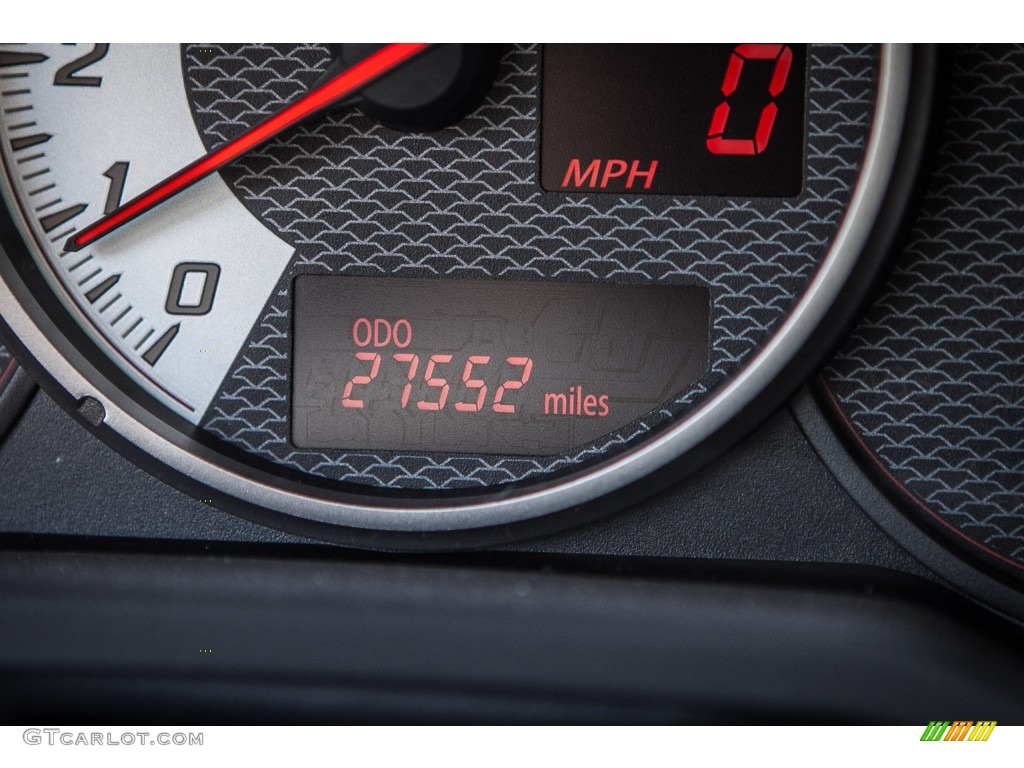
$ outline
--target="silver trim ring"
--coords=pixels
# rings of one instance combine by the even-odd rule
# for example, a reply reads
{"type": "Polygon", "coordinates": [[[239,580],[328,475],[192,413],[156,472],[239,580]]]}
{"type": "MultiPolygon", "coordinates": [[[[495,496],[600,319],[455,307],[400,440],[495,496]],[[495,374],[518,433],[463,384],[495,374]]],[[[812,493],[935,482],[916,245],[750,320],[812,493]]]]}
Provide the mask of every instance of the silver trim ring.
{"type": "Polygon", "coordinates": [[[807,289],[776,334],[722,390],[678,425],[602,466],[549,487],[484,502],[445,504],[404,509],[383,505],[339,503],[263,483],[188,451],[147,427],[87,379],[59,352],[16,300],[10,286],[0,279],[0,308],[4,319],[28,350],[73,398],[95,397],[106,409],[105,425],[161,463],[215,491],[264,508],[302,519],[368,530],[418,532],[466,530],[528,520],[595,500],[645,477],[692,449],[723,427],[776,378],[811,337],[851,275],[876,220],[896,159],[910,92],[911,46],[887,44],[882,45],[877,103],[863,167],[843,221],[829,251],[807,289]]]}

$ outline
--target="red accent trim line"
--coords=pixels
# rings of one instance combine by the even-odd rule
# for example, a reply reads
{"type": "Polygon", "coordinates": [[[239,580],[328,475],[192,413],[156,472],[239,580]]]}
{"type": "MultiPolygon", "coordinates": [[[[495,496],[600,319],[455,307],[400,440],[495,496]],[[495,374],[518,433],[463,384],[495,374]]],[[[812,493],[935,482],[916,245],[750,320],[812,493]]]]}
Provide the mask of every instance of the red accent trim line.
{"type": "Polygon", "coordinates": [[[842,408],[837,398],[823,377],[819,377],[820,388],[826,395],[833,410],[846,428],[848,434],[855,441],[862,452],[902,495],[905,499],[946,529],[992,557],[1017,569],[1024,570],[1024,566],[976,541],[945,520],[930,508],[900,481],[865,442],[842,408]]]}
{"type": "Polygon", "coordinates": [[[353,94],[425,50],[429,43],[389,44],[332,78],[264,121],[222,147],[200,158],[99,220],[86,227],[68,240],[64,250],[76,251],[93,243],[108,233],[141,215],[283,131],[330,104],[353,94]]]}
{"type": "Polygon", "coordinates": [[[8,380],[17,366],[17,361],[12,357],[5,369],[0,376],[0,392],[1,394],[8,380]]]}

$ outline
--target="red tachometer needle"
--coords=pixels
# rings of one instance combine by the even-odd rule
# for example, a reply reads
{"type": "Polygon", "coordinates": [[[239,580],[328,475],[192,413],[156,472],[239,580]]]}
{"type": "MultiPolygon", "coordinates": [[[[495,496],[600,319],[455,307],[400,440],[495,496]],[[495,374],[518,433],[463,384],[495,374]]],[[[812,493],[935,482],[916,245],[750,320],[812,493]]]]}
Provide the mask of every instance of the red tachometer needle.
{"type": "Polygon", "coordinates": [[[318,86],[295,102],[220,148],[200,158],[70,237],[64,245],[64,251],[78,251],[163,202],[291,126],[330,104],[353,94],[425,50],[430,44],[415,43],[387,45],[318,86]]]}

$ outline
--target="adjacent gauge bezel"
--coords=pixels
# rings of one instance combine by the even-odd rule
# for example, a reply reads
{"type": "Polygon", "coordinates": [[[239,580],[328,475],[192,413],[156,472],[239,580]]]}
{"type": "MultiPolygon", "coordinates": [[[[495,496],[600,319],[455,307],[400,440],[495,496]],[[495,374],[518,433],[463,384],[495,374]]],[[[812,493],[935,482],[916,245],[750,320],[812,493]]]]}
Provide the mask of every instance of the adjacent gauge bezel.
{"type": "Polygon", "coordinates": [[[792,400],[791,410],[806,437],[831,474],[863,511],[887,534],[900,544],[908,553],[967,597],[1024,623],[1024,593],[1019,588],[1019,577],[991,563],[986,556],[974,550],[973,543],[955,542],[952,535],[941,532],[920,513],[916,514],[879,479],[877,469],[867,466],[863,449],[855,445],[850,432],[841,425],[823,378],[811,382],[792,400]]]}
{"type": "Polygon", "coordinates": [[[0,442],[5,437],[7,433],[15,424],[35,391],[35,384],[25,370],[20,366],[15,358],[11,357],[9,363],[0,369],[0,442]]]}
{"type": "Polygon", "coordinates": [[[112,365],[51,292],[24,245],[32,237],[25,220],[11,221],[12,193],[3,179],[6,210],[0,213],[0,311],[13,348],[28,364],[46,389],[96,435],[154,474],[217,506],[258,522],[298,533],[354,545],[396,549],[429,549],[475,546],[524,538],[592,518],[643,496],[705,464],[770,414],[822,360],[855,310],[882,261],[904,211],[919,155],[919,131],[907,128],[928,123],[935,65],[929,49],[883,44],[880,55],[877,100],[862,170],[844,218],[820,267],[778,331],[729,382],[690,415],[623,452],[574,473],[480,491],[450,492],[442,499],[426,493],[384,491],[367,486],[351,492],[235,450],[164,409],[112,365]]]}

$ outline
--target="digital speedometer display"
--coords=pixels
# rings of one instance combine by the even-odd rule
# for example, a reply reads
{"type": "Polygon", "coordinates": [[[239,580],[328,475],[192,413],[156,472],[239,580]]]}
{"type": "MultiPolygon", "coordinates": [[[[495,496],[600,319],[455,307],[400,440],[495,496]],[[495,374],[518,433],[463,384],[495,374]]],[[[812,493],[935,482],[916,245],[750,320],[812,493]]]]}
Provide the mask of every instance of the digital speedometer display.
{"type": "Polygon", "coordinates": [[[709,293],[704,287],[486,281],[306,276],[295,279],[294,371],[292,439],[297,447],[531,455],[550,455],[583,445],[642,416],[697,380],[707,369],[709,342],[709,293]]]}
{"type": "Polygon", "coordinates": [[[800,194],[803,174],[806,45],[744,43],[699,45],[546,44],[542,71],[541,182],[545,190],[589,193],[715,195],[785,197],[800,194]]]}

